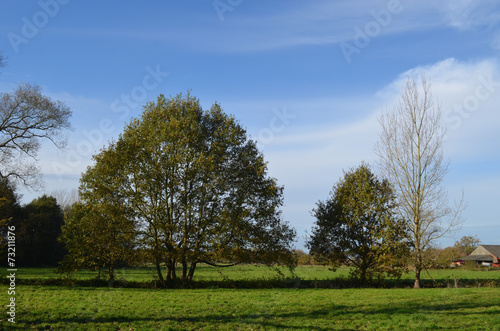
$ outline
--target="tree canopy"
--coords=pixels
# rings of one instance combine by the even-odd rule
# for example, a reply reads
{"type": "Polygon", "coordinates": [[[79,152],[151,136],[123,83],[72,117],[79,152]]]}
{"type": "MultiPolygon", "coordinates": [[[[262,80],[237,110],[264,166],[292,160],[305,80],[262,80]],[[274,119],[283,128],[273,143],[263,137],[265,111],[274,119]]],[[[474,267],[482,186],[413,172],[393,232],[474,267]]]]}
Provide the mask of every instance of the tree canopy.
{"type": "Polygon", "coordinates": [[[133,222],[135,233],[134,240],[156,266],[159,281],[178,279],[175,266],[178,262],[182,267],[182,280],[191,280],[198,262],[213,265],[228,265],[244,262],[276,263],[291,266],[295,265],[296,259],[290,246],[295,237],[295,231],[282,219],[280,209],[283,202],[283,188],[277,185],[277,180],[268,176],[266,164],[254,141],[247,138],[245,131],[232,116],[227,116],[216,102],[208,111],[202,109],[198,100],[189,94],[168,99],[162,95],[145,106],[142,116],[131,121],[116,141],[95,156],[95,165],[87,170],[81,180],[80,194],[85,206],[98,196],[103,208],[122,208],[118,213],[133,222]],[[166,266],[166,278],[162,273],[162,266],[166,266]]]}
{"type": "Polygon", "coordinates": [[[121,191],[121,181],[126,178],[120,175],[121,160],[115,153],[115,145],[111,144],[108,148],[94,157],[96,164],[88,168],[86,173],[82,174],[79,201],[75,202],[66,213],[66,220],[62,230],[60,241],[64,243],[69,253],[64,258],[59,269],[63,271],[69,271],[84,268],[92,270],[107,269],[110,281],[114,281],[114,270],[118,265],[132,262],[134,258],[134,253],[136,233],[135,221],[124,196],[121,191]]]}
{"type": "Polygon", "coordinates": [[[365,163],[357,168],[344,173],[344,177],[333,187],[330,198],[325,201],[319,201],[313,213],[317,220],[310,238],[307,243],[315,259],[332,265],[334,269],[338,266],[347,262],[354,266],[351,276],[358,279],[363,283],[375,277],[381,277],[385,274],[400,276],[404,270],[405,264],[402,258],[406,252],[407,244],[405,240],[402,224],[395,216],[395,199],[391,186],[387,180],[378,180],[365,163]]]}
{"type": "Polygon", "coordinates": [[[33,267],[40,266],[56,266],[65,254],[64,248],[57,240],[61,232],[61,227],[64,223],[63,212],[54,197],[44,195],[25,205],[22,209],[21,216],[8,224],[16,226],[16,264],[20,266],[29,266],[33,267]]]}

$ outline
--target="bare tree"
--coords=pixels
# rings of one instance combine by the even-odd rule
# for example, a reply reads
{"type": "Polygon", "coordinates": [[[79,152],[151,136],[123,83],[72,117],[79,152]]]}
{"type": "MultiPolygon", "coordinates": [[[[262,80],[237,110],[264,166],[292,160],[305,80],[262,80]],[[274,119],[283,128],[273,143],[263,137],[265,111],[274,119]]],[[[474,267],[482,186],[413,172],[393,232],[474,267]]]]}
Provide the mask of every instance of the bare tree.
{"type": "Polygon", "coordinates": [[[3,67],[7,66],[6,65],[6,61],[4,55],[3,57],[3,52],[0,51],[0,68],[3,67]]]}
{"type": "Polygon", "coordinates": [[[48,140],[58,147],[64,147],[67,138],[62,134],[62,130],[71,128],[69,120],[71,113],[70,109],[63,103],[59,101],[54,101],[42,94],[39,86],[27,84],[22,84],[11,93],[0,93],[0,177],[12,179],[29,188],[35,189],[41,186],[39,170],[35,163],[29,160],[35,160],[42,140],[48,140]]]}
{"type": "Polygon", "coordinates": [[[407,80],[403,87],[399,102],[392,111],[386,111],[379,120],[382,130],[379,141],[374,148],[380,159],[379,164],[384,175],[391,181],[396,193],[399,214],[406,223],[406,230],[413,247],[413,265],[415,269],[415,277],[414,288],[420,288],[420,273],[426,266],[425,252],[437,239],[442,237],[460,224],[460,216],[464,206],[463,193],[461,200],[452,208],[449,203],[446,190],[443,185],[443,180],[449,169],[449,162],[444,160],[442,148],[444,137],[446,131],[441,122],[441,109],[433,103],[430,84],[423,75],[419,85],[414,77],[407,80]]]}
{"type": "Polygon", "coordinates": [[[57,189],[51,193],[51,196],[55,198],[57,202],[63,211],[65,215],[70,211],[73,204],[79,201],[79,194],[77,189],[73,189],[69,190],[65,189],[57,189]]]}

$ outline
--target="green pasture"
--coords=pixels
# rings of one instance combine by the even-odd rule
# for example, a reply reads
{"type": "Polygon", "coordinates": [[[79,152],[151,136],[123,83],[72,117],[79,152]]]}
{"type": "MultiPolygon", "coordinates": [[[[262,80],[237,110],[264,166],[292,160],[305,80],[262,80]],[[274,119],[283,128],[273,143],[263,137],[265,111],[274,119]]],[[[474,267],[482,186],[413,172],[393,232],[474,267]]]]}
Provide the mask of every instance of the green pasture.
{"type": "MultiPolygon", "coordinates": [[[[16,327],[20,329],[117,330],[337,330],[406,330],[410,329],[425,330],[433,329],[456,330],[498,330],[500,325],[500,288],[489,288],[391,289],[209,289],[178,290],[125,288],[79,288],[36,286],[19,286],[16,292],[16,327]]],[[[3,313],[1,323],[6,328],[12,326],[3,313]]],[[[7,289],[2,284],[2,293],[7,289]]]]}
{"type": "MultiPolygon", "coordinates": [[[[498,284],[500,271],[454,269],[430,271],[431,276],[442,283],[447,281],[450,286],[417,290],[409,288],[378,289],[374,288],[351,289],[307,288],[268,288],[240,289],[215,286],[199,289],[158,289],[127,286],[127,282],[150,282],[154,277],[153,268],[122,268],[117,270],[117,278],[125,281],[118,287],[83,287],[74,285],[71,280],[90,280],[96,278],[97,272],[81,271],[68,275],[59,275],[54,268],[18,268],[15,300],[16,304],[16,324],[8,323],[6,311],[0,315],[0,329],[12,329],[125,330],[348,330],[354,329],[379,330],[437,329],[460,330],[500,330],[500,287],[480,287],[471,286],[473,280],[479,281],[477,286],[482,286],[489,281],[498,284]],[[55,279],[69,282],[58,282],[59,286],[37,285],[36,280],[46,284],[55,279]],[[460,286],[468,280],[468,287],[460,286]]],[[[201,266],[195,274],[195,282],[257,281],[251,284],[277,279],[311,283],[315,280],[330,280],[347,277],[349,269],[343,267],[334,273],[325,267],[299,266],[293,275],[286,269],[277,270],[263,266],[242,265],[223,269],[201,266]]],[[[4,293],[2,306],[6,307],[9,299],[7,282],[3,281],[0,290],[4,293]]],[[[429,276],[425,272],[422,276],[430,286],[429,276]]],[[[410,281],[413,276],[410,272],[405,278],[410,281]]],[[[0,271],[5,280],[5,269],[0,271]]]]}
{"type": "MultiPolygon", "coordinates": [[[[349,268],[340,268],[333,272],[328,267],[318,266],[298,266],[292,274],[288,268],[270,268],[266,266],[250,265],[241,265],[224,268],[218,268],[200,265],[196,270],[193,281],[253,280],[261,280],[278,279],[283,277],[304,280],[326,280],[342,278],[347,278],[349,274],[349,268]]],[[[456,279],[459,285],[461,281],[466,281],[470,283],[475,280],[482,281],[487,280],[500,281],[500,270],[486,270],[482,269],[472,270],[467,270],[463,268],[455,269],[443,269],[423,271],[421,275],[422,280],[432,283],[432,279],[439,281],[447,281],[454,284],[456,279]]],[[[31,280],[65,279],[88,280],[97,278],[99,272],[84,270],[68,274],[59,274],[55,268],[19,268],[17,274],[17,278],[31,280]]],[[[115,276],[117,280],[124,280],[130,282],[149,282],[157,278],[156,271],[153,267],[147,267],[135,268],[125,267],[116,269],[115,276]]],[[[402,276],[402,280],[411,280],[415,277],[412,271],[402,276]]],[[[7,270],[0,270],[0,275],[3,279],[7,270]]],[[[105,280],[108,275],[104,271],[101,276],[105,280]]],[[[178,275],[181,272],[179,268],[178,275]]]]}

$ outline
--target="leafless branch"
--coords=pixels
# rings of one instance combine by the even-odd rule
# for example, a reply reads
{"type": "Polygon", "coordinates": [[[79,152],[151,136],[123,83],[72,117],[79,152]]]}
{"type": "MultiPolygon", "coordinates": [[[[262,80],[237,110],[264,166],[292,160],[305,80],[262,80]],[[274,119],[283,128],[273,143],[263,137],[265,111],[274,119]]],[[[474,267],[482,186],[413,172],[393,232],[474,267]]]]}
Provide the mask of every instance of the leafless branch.
{"type": "Polygon", "coordinates": [[[22,84],[11,93],[0,93],[0,177],[5,178],[9,177],[29,188],[36,189],[41,186],[39,171],[35,164],[42,140],[47,140],[62,149],[66,144],[66,138],[63,134],[63,129],[72,129],[69,120],[71,113],[70,109],[62,102],[53,100],[41,94],[41,89],[36,85],[22,84]]]}
{"type": "Polygon", "coordinates": [[[460,216],[465,206],[463,196],[459,203],[453,208],[449,207],[446,191],[443,186],[443,180],[449,169],[449,162],[444,159],[442,149],[445,131],[441,124],[441,109],[434,104],[431,89],[431,85],[422,74],[420,85],[415,78],[408,79],[403,87],[399,103],[392,111],[385,111],[379,120],[382,130],[379,141],[375,147],[376,152],[380,159],[379,164],[383,173],[390,181],[395,190],[398,200],[400,217],[405,220],[408,233],[413,244],[415,259],[414,263],[417,271],[415,287],[419,287],[419,275],[424,265],[423,258],[425,250],[430,247],[433,241],[444,236],[458,226],[461,221],[460,216]]]}

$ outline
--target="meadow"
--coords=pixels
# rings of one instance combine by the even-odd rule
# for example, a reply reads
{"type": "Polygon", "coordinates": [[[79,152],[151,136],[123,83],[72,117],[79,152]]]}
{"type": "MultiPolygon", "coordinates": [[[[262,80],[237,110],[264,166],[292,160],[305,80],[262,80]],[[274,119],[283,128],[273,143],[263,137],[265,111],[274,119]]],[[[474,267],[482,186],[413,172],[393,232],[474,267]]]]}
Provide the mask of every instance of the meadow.
{"type": "MultiPolygon", "coordinates": [[[[256,285],[275,287],[279,282],[285,287],[297,287],[299,282],[302,287],[313,286],[322,282],[336,284],[348,283],[348,278],[350,269],[346,267],[339,268],[334,272],[323,266],[298,266],[292,274],[288,268],[271,268],[266,266],[252,265],[239,265],[227,268],[217,268],[202,265],[197,268],[194,277],[194,282],[202,285],[233,287],[238,284],[243,285],[247,282],[250,287],[260,287],[256,285]]],[[[497,268],[489,271],[485,269],[467,270],[463,268],[455,269],[434,269],[422,272],[421,276],[423,287],[459,287],[500,286],[500,272],[497,268]]],[[[67,274],[59,274],[55,268],[20,268],[17,274],[18,281],[27,285],[53,285],[57,284],[70,285],[95,284],[93,286],[109,286],[105,279],[107,275],[104,271],[101,276],[101,281],[96,281],[98,277],[98,272],[84,270],[67,274]]],[[[115,269],[115,277],[118,282],[122,282],[117,286],[128,287],[155,287],[151,284],[156,278],[156,270],[152,267],[142,267],[136,268],[124,267],[115,269]]],[[[387,287],[406,287],[411,286],[414,277],[414,273],[410,272],[403,275],[400,280],[386,279],[387,287]]],[[[0,269],[0,276],[3,280],[6,272],[0,269]]]]}
{"type": "MultiPolygon", "coordinates": [[[[16,325],[9,323],[3,313],[1,319],[2,328],[37,329],[102,330],[316,330],[404,330],[411,329],[500,330],[500,287],[487,287],[461,286],[466,279],[477,280],[478,286],[487,280],[499,282],[500,271],[432,270],[430,275],[438,281],[458,279],[458,288],[454,288],[454,280],[446,287],[416,290],[409,288],[351,288],[347,289],[305,288],[300,287],[239,289],[214,286],[207,288],[181,289],[137,288],[124,286],[120,287],[43,286],[31,284],[36,280],[49,280],[55,277],[66,277],[55,273],[53,268],[19,269],[16,293],[16,325]]],[[[262,280],[282,277],[275,270],[261,266],[238,266],[218,271],[214,268],[202,267],[195,275],[196,281],[262,280]]],[[[315,280],[347,277],[348,269],[342,269],[334,273],[323,267],[298,267],[292,278],[306,283],[315,280]]],[[[149,268],[124,268],[117,271],[117,277],[132,283],[152,280],[153,274],[149,268]]],[[[95,278],[97,273],[82,271],[72,275],[72,279],[86,280],[95,278]]],[[[2,293],[8,292],[5,282],[1,286],[2,293]]],[[[424,273],[429,288],[433,282],[424,273]]],[[[282,273],[288,278],[287,270],[283,268],[282,273]]],[[[407,274],[406,279],[411,281],[412,275],[407,274]]]]}
{"type": "Polygon", "coordinates": [[[56,329],[143,330],[147,329],[170,330],[192,330],[197,329],[216,330],[246,330],[293,329],[297,330],[364,329],[384,329],[401,330],[414,329],[495,330],[500,324],[500,288],[426,289],[419,290],[401,289],[216,289],[172,290],[121,288],[70,288],[35,286],[26,286],[19,289],[16,327],[23,329],[56,329]]]}

